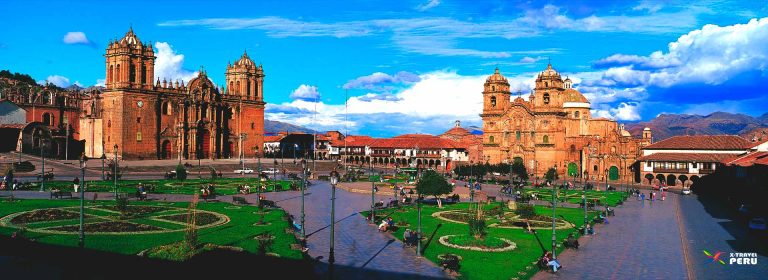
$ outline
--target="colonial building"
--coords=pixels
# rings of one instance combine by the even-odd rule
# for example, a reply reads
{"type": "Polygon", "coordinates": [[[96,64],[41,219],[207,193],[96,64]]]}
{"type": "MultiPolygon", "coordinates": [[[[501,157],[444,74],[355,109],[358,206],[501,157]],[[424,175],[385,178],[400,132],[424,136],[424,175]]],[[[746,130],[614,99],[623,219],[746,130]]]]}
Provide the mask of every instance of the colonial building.
{"type": "Polygon", "coordinates": [[[508,81],[497,69],[485,82],[483,92],[484,107],[481,116],[483,121],[482,160],[491,164],[518,161],[523,162],[532,177],[541,177],[550,168],[555,168],[561,177],[586,177],[593,180],[630,180],[635,159],[640,156],[641,147],[651,144],[651,130],[644,131],[642,138],[634,137],[615,121],[602,118],[592,118],[590,102],[577,90],[573,88],[572,81],[568,78],[562,79],[560,74],[550,65],[536,77],[534,90],[527,101],[519,96],[513,99],[508,81]]]}
{"type": "Polygon", "coordinates": [[[760,145],[735,135],[697,135],[693,136],[676,136],[655,143],[643,148],[643,156],[638,159],[645,184],[665,184],[671,186],[679,186],[689,180],[694,183],[702,176],[714,173],[722,166],[732,163],[731,159],[736,159],[751,150],[765,149],[760,145]]]}
{"type": "Polygon", "coordinates": [[[86,151],[97,151],[106,150],[107,156],[113,156],[116,151],[121,158],[140,159],[157,159],[180,158],[186,159],[211,158],[251,157],[262,152],[264,117],[263,84],[264,74],[261,65],[256,65],[245,52],[234,64],[227,65],[225,74],[227,88],[218,87],[209,79],[205,70],[201,67],[197,77],[192,79],[185,85],[183,81],[170,81],[154,77],[155,55],[152,44],[143,44],[131,28],[120,40],[109,42],[105,56],[105,89],[99,98],[95,98],[84,108],[95,108],[81,120],[81,125],[92,130],[86,137],[86,151]],[[96,148],[87,145],[102,146],[96,148]]]}

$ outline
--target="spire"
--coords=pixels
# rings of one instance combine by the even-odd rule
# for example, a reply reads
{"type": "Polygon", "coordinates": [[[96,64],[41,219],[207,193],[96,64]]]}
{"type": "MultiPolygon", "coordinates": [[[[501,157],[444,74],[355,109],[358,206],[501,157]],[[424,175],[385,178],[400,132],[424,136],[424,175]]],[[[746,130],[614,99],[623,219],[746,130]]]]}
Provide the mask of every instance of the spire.
{"type": "Polygon", "coordinates": [[[496,66],[494,73],[495,74],[501,74],[499,72],[499,68],[497,67],[496,66]]]}

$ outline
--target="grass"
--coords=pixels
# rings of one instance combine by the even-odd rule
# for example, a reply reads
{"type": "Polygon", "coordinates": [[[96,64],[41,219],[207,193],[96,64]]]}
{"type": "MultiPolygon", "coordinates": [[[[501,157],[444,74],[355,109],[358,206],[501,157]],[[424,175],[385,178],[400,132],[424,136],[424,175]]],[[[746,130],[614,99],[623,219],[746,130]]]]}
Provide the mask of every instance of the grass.
{"type": "MultiPolygon", "coordinates": [[[[627,193],[619,191],[600,191],[590,190],[586,192],[586,197],[588,201],[597,199],[600,203],[600,205],[607,204],[608,206],[615,207],[629,195],[627,193]]],[[[583,191],[581,190],[558,190],[558,199],[562,202],[567,202],[575,204],[581,204],[583,191]]],[[[535,193],[539,200],[552,201],[552,189],[524,189],[523,193],[535,193]]]]}
{"type": "MultiPolygon", "coordinates": [[[[461,203],[450,205],[446,205],[440,210],[436,206],[422,205],[422,232],[427,239],[432,238],[431,242],[425,244],[424,256],[439,265],[438,255],[449,253],[458,255],[462,257],[459,279],[508,279],[512,278],[525,279],[529,278],[539,270],[534,263],[542,254],[542,250],[534,235],[522,229],[487,227],[487,237],[495,237],[504,238],[516,243],[517,249],[504,252],[486,252],[466,250],[451,248],[441,244],[437,241],[441,236],[450,235],[469,235],[468,225],[441,220],[431,216],[434,212],[450,210],[465,210],[469,208],[471,203],[461,203]]],[[[417,211],[415,205],[392,210],[387,210],[382,214],[390,215],[397,224],[408,223],[408,227],[400,227],[392,234],[402,241],[403,234],[406,229],[416,230],[417,220],[417,211]]],[[[556,233],[559,247],[558,252],[563,250],[561,243],[571,233],[578,233],[578,228],[583,225],[584,213],[582,209],[568,208],[557,208],[557,214],[577,227],[558,231],[556,233]]],[[[539,229],[537,233],[546,250],[551,250],[551,230],[539,229]]],[[[551,208],[540,206],[534,206],[538,215],[551,215],[551,208]]],[[[485,222],[490,225],[497,221],[494,217],[485,222]]],[[[588,213],[590,219],[597,215],[597,211],[588,213]]],[[[490,209],[493,205],[483,207],[483,209],[490,209]]],[[[368,212],[362,212],[363,216],[368,212]]]]}
{"type": "MultiPolygon", "coordinates": [[[[248,252],[256,253],[258,241],[252,238],[259,234],[267,232],[275,235],[274,244],[270,252],[275,253],[285,258],[296,259],[302,259],[301,251],[291,249],[291,244],[299,244],[293,233],[286,233],[285,229],[290,227],[289,222],[282,219],[286,212],[280,209],[272,209],[264,214],[264,220],[271,224],[260,226],[252,226],[260,219],[260,215],[254,214],[258,209],[253,206],[241,206],[236,209],[229,209],[233,205],[225,203],[204,203],[200,202],[197,209],[224,214],[230,218],[230,222],[219,226],[199,229],[198,234],[200,243],[210,243],[218,245],[239,247],[248,252]]],[[[143,234],[94,234],[85,236],[85,247],[94,249],[125,254],[136,254],[143,250],[163,245],[167,245],[183,240],[183,231],[143,234]]],[[[0,202],[0,217],[17,212],[48,208],[78,206],[80,201],[54,200],[19,200],[15,202],[0,202]]],[[[78,234],[56,234],[27,231],[26,237],[41,243],[75,247],[78,242],[78,234]]],[[[179,229],[185,226],[181,226],[142,218],[130,221],[171,229],[179,229]]],[[[147,202],[132,202],[131,205],[166,206],[185,209],[189,204],[185,202],[169,203],[147,202]]],[[[0,234],[9,236],[19,229],[0,226],[0,234]]],[[[110,202],[96,201],[98,202],[87,202],[87,206],[112,206],[110,202]]],[[[68,222],[58,221],[48,225],[70,225],[77,224],[77,218],[68,222]]]]}
{"type": "MultiPolygon", "coordinates": [[[[181,181],[174,179],[144,180],[118,180],[118,193],[135,193],[137,189],[138,184],[141,183],[146,186],[150,185],[155,186],[154,193],[163,194],[192,194],[199,191],[201,186],[214,185],[216,189],[216,193],[220,195],[229,195],[238,194],[237,187],[246,184],[251,186],[251,192],[256,192],[256,186],[261,183],[266,185],[266,192],[290,190],[291,181],[286,180],[259,182],[257,178],[220,178],[216,179],[189,179],[181,181]]],[[[114,192],[114,181],[107,180],[103,181],[87,181],[87,192],[114,192]]],[[[57,188],[63,191],[74,191],[72,181],[46,181],[45,186],[45,190],[49,190],[52,188],[57,188]]]]}

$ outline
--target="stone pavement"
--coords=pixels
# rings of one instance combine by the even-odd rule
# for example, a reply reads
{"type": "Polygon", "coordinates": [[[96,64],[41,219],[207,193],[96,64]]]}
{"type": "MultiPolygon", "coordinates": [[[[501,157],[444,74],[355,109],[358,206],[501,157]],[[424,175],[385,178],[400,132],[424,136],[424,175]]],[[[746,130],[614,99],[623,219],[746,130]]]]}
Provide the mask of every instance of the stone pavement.
{"type": "Polygon", "coordinates": [[[610,224],[597,226],[596,235],[580,238],[581,247],[577,250],[566,250],[558,257],[564,268],[555,274],[547,272],[539,272],[532,279],[687,279],[687,273],[677,216],[679,195],[669,194],[666,201],[639,201],[631,196],[622,206],[616,207],[616,216],[609,219],[610,224]]]}

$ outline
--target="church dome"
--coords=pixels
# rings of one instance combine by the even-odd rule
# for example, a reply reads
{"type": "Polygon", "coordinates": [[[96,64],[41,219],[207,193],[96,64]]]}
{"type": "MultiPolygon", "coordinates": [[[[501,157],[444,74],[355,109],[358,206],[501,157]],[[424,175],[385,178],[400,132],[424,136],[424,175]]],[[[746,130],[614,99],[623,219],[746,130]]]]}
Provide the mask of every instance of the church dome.
{"type": "Polygon", "coordinates": [[[129,30],[119,42],[121,44],[126,44],[130,45],[139,46],[141,45],[141,41],[139,39],[133,31],[131,26],[129,30]]]}
{"type": "Polygon", "coordinates": [[[560,74],[552,67],[551,63],[549,64],[548,64],[546,69],[539,74],[539,78],[555,78],[559,79],[560,78],[560,74]]]}
{"type": "Polygon", "coordinates": [[[255,63],[251,60],[247,54],[247,52],[244,52],[240,59],[237,61],[235,63],[236,66],[240,65],[249,66],[255,66],[255,63]]]}
{"type": "Polygon", "coordinates": [[[498,68],[496,68],[494,74],[493,74],[487,78],[486,83],[495,82],[503,83],[508,84],[508,82],[506,78],[501,74],[500,73],[498,68]]]}
{"type": "Polygon", "coordinates": [[[565,102],[572,102],[589,103],[589,102],[586,97],[582,95],[579,91],[575,90],[576,89],[569,88],[564,91],[564,94],[565,102]]]}

